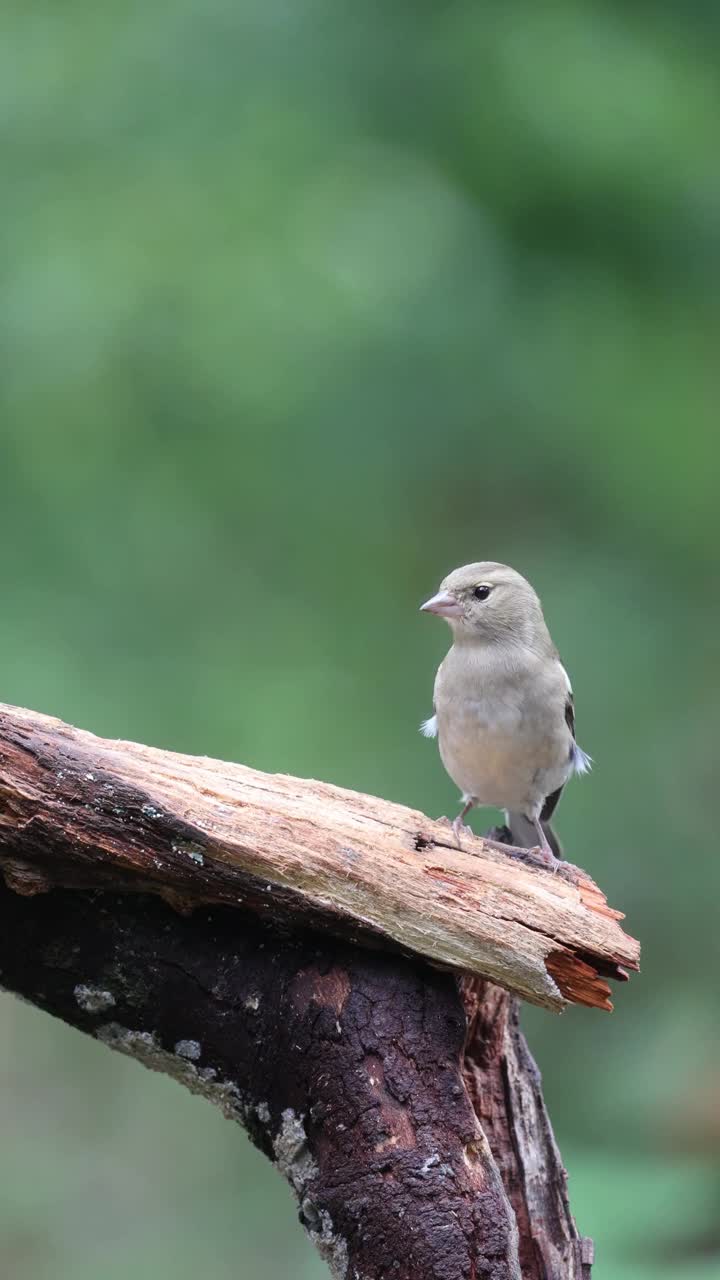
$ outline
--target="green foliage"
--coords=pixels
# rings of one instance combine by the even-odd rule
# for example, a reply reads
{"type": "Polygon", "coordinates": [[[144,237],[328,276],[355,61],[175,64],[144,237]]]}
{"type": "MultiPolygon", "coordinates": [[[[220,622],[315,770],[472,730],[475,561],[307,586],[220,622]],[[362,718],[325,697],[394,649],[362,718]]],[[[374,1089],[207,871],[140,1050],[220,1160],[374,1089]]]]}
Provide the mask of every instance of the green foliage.
{"type": "MultiPolygon", "coordinates": [[[[719,1212],[707,1166],[673,1163],[673,1143],[699,1074],[720,1075],[716,986],[720,860],[714,855],[718,597],[717,562],[719,266],[718,19],[710,5],[634,5],[569,0],[532,4],[265,0],[51,5],[7,3],[1,18],[3,287],[0,305],[0,514],[3,547],[0,697],[57,714],[99,732],[333,780],[438,813],[454,811],[456,798],[431,745],[417,735],[446,636],[415,609],[451,566],[476,557],[509,560],[537,584],[576,690],[580,739],[597,761],[592,778],[571,785],[558,820],[570,857],[590,868],[644,943],[644,974],[619,994],[616,1015],[526,1016],[561,1146],[566,1147],[581,1226],[595,1235],[604,1280],[707,1277],[711,1261],[672,1249],[689,1231],[690,1213],[669,1222],[666,1197],[698,1204],[697,1237],[719,1212]],[[623,1228],[628,1203],[637,1206],[642,1238],[623,1228]]],[[[3,999],[0,1062],[0,1268],[18,1280],[137,1276],[284,1276],[302,1243],[280,1184],[200,1103],[3,999]]],[[[302,1277],[323,1273],[305,1249],[302,1277]]]]}

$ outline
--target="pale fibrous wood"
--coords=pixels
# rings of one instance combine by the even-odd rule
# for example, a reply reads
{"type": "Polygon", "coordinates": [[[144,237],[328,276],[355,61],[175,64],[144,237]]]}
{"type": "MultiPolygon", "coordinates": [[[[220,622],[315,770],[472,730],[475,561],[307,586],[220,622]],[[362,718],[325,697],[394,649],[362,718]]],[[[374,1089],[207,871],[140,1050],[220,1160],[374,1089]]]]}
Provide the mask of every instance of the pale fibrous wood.
{"type": "Polygon", "coordinates": [[[416,954],[436,965],[485,978],[534,1003],[559,1011],[571,1002],[611,1009],[607,977],[623,978],[639,965],[639,945],[620,928],[621,913],[609,908],[602,893],[585,873],[567,864],[554,873],[531,859],[520,860],[467,835],[457,850],[448,823],[394,803],[320,782],[261,772],[242,765],[176,753],[129,742],[105,740],[39,713],[0,704],[0,866],[10,889],[32,895],[57,887],[106,887],[157,893],[181,911],[213,903],[248,909],[271,920],[324,929],[345,939],[416,954]]]}

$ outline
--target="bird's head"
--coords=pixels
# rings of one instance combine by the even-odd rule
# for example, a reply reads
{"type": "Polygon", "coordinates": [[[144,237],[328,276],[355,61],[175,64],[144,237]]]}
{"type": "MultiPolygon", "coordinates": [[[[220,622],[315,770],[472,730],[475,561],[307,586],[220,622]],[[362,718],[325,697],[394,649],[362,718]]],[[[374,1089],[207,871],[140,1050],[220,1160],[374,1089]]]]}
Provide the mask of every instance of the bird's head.
{"type": "Polygon", "coordinates": [[[453,631],[456,640],[490,643],[502,640],[531,645],[547,634],[539,600],[533,588],[523,576],[508,566],[494,562],[478,562],[458,568],[444,578],[437,593],[421,606],[421,610],[446,619],[453,631]]]}

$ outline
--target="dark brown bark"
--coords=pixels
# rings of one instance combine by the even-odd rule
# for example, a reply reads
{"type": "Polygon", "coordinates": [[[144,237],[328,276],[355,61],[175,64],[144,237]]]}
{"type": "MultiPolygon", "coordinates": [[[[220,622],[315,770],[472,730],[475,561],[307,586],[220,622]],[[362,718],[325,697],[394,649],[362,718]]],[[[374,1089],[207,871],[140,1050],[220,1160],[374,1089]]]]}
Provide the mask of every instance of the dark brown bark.
{"type": "Polygon", "coordinates": [[[543,1099],[541,1077],[519,1026],[519,1002],[501,989],[478,979],[465,979],[460,985],[467,1016],[467,1035],[462,1065],[463,1075],[471,1102],[492,1150],[518,1224],[520,1264],[524,1280],[546,1280],[562,1276],[576,1276],[588,1280],[593,1258],[592,1240],[578,1237],[570,1209],[566,1176],[543,1099]]]}
{"type": "Polygon", "coordinates": [[[231,908],[203,908],[188,920],[150,896],[62,890],[29,899],[0,887],[0,978],[6,988],[209,1098],[240,1123],[289,1180],[298,1199],[301,1220],[336,1276],[349,1280],[541,1280],[585,1280],[589,1273],[567,1204],[564,1175],[541,1102],[538,1077],[508,1007],[510,999],[496,987],[467,989],[468,1024],[455,978],[394,954],[374,953],[311,935],[284,935],[231,908]],[[528,1143],[536,1176],[529,1179],[528,1143]]]}

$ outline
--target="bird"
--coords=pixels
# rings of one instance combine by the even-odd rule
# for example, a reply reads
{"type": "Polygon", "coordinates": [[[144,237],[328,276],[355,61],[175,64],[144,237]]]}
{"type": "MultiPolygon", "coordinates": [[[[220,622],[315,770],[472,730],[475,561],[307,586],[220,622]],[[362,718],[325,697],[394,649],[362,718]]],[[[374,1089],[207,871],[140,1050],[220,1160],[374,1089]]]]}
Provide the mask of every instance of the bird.
{"type": "Polygon", "coordinates": [[[427,737],[437,737],[443,766],[462,794],[462,809],[451,825],[459,848],[465,819],[474,806],[489,806],[504,810],[515,853],[533,848],[546,864],[556,866],[562,850],[550,822],[566,782],[575,774],[587,773],[593,762],[576,741],[574,700],[570,680],[550,636],[537,592],[519,572],[499,562],[483,561],[459,567],[445,577],[437,593],[420,606],[421,611],[446,619],[452,631],[452,645],[439,667],[434,684],[433,715],[422,723],[421,732],[427,737]]]}

